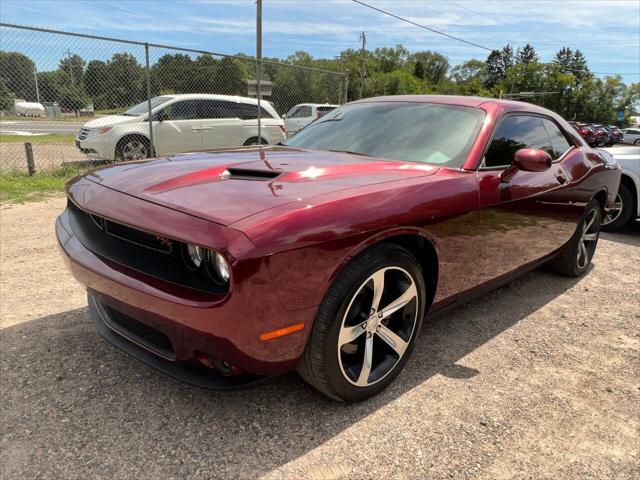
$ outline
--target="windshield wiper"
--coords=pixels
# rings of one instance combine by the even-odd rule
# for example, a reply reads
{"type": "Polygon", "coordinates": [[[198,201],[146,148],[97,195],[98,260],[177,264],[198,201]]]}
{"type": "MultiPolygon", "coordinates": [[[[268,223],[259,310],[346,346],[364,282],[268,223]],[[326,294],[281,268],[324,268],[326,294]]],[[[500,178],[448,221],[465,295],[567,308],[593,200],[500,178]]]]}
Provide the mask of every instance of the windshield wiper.
{"type": "Polygon", "coordinates": [[[329,151],[339,153],[345,153],[355,155],[359,155],[363,156],[372,157],[373,155],[368,154],[360,152],[346,150],[328,149],[327,150],[329,151]]]}

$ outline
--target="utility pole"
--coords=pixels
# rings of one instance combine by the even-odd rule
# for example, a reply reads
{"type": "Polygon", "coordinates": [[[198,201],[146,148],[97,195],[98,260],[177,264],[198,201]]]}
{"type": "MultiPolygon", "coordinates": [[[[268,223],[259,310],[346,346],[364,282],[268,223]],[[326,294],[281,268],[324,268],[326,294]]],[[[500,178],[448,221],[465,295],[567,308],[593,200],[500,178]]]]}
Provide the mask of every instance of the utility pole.
{"type": "Polygon", "coordinates": [[[40,98],[37,73],[37,68],[34,64],[34,73],[35,87],[36,93],[37,103],[40,103],[40,98]]]}
{"type": "Polygon", "coordinates": [[[361,52],[361,60],[360,75],[360,79],[359,98],[361,99],[363,95],[363,90],[365,71],[365,54],[366,36],[364,31],[360,34],[360,39],[362,43],[361,52]]]}
{"type": "Polygon", "coordinates": [[[261,73],[262,51],[262,0],[256,0],[256,6],[257,8],[256,15],[256,73],[258,112],[257,117],[258,125],[258,144],[262,146],[261,127],[261,73]]]}
{"type": "Polygon", "coordinates": [[[71,83],[72,87],[74,84],[74,80],[72,64],[71,60],[72,56],[72,54],[70,51],[70,49],[68,49],[65,53],[69,59],[69,71],[71,83]]]}

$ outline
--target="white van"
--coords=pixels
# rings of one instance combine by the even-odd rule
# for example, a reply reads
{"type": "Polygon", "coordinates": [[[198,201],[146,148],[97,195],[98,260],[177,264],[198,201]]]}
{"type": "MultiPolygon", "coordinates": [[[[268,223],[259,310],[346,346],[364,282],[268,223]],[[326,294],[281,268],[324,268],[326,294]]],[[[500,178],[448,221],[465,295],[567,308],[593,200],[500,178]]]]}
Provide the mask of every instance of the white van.
{"type": "Polygon", "coordinates": [[[295,135],[300,130],[313,121],[338,107],[340,105],[324,104],[318,104],[307,103],[303,104],[299,104],[291,108],[283,117],[285,120],[285,130],[288,137],[295,135]]]}
{"type": "MultiPolygon", "coordinates": [[[[259,144],[276,144],[285,139],[284,122],[268,102],[261,102],[261,140],[257,137],[257,99],[234,96],[202,94],[160,95],[151,99],[154,148],[156,157],[214,148],[259,144]]],[[[132,160],[150,157],[148,105],[145,101],[120,114],[97,118],[85,124],[80,130],[76,139],[76,145],[83,153],[105,160],[132,160]]]]}

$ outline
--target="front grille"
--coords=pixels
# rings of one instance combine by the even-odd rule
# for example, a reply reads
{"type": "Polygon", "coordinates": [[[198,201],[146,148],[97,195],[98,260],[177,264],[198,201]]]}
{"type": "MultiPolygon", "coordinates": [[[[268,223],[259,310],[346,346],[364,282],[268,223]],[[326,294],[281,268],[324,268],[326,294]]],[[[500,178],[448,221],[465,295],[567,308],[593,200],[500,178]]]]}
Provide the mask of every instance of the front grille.
{"type": "Polygon", "coordinates": [[[89,129],[85,128],[81,128],[79,132],[78,137],[79,140],[83,140],[86,139],[89,133],[89,129]]]}
{"type": "Polygon", "coordinates": [[[129,316],[110,307],[103,304],[102,306],[108,315],[105,322],[109,328],[122,336],[168,360],[175,360],[175,354],[171,343],[168,337],[160,331],[148,326],[129,316]]]}
{"type": "Polygon", "coordinates": [[[89,250],[98,255],[131,269],[170,283],[209,294],[225,295],[229,286],[220,284],[209,270],[208,263],[196,269],[188,260],[187,245],[188,244],[133,228],[81,210],[73,202],[69,201],[68,208],[70,225],[78,240],[89,250]]]}

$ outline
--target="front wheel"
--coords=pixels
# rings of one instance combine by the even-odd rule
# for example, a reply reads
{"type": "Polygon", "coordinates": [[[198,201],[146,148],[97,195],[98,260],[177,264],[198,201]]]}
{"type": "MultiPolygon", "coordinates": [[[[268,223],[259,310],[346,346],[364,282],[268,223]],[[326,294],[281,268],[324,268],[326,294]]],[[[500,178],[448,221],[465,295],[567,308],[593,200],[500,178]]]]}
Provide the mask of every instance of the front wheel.
{"type": "Polygon", "coordinates": [[[425,286],[421,268],[411,253],[396,245],[383,243],[370,248],[352,260],[337,277],[329,289],[318,311],[312,331],[298,368],[299,373],[307,382],[326,395],[341,401],[360,401],[378,393],[387,387],[402,369],[409,357],[422,323],[425,310],[425,286]]]}
{"type": "Polygon", "coordinates": [[[586,272],[595,252],[599,237],[601,216],[600,215],[600,203],[596,200],[591,200],[587,206],[575,234],[563,249],[551,262],[551,266],[554,271],[560,274],[571,277],[578,277],[586,272]]]}
{"type": "Polygon", "coordinates": [[[139,135],[134,135],[125,137],[119,141],[116,150],[116,161],[127,161],[145,159],[150,156],[150,145],[149,141],[146,137],[139,135]]]}

